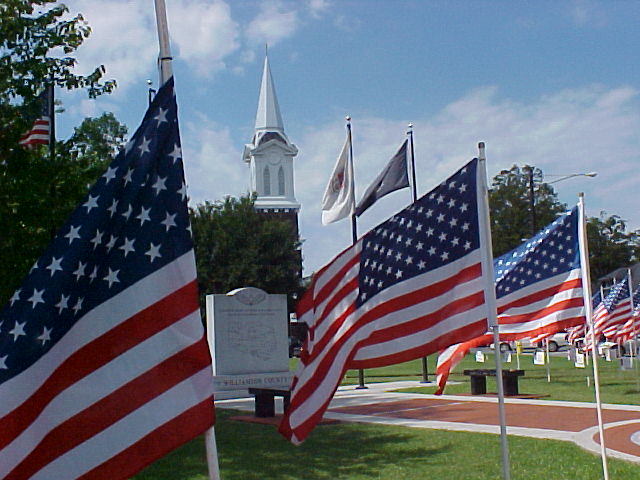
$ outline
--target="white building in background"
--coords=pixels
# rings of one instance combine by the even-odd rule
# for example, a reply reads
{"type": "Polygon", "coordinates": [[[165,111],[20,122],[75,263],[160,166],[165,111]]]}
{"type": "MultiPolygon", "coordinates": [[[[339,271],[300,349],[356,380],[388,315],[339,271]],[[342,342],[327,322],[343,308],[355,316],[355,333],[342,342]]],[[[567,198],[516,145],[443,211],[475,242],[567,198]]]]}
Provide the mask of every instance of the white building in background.
{"type": "Polygon", "coordinates": [[[290,142],[285,132],[267,55],[265,57],[264,66],[257,110],[254,135],[251,143],[245,145],[242,159],[250,165],[251,175],[251,190],[257,194],[255,207],[260,213],[285,218],[293,224],[297,236],[298,232],[298,213],[300,206],[295,197],[294,182],[294,159],[298,153],[297,147],[290,142]]]}

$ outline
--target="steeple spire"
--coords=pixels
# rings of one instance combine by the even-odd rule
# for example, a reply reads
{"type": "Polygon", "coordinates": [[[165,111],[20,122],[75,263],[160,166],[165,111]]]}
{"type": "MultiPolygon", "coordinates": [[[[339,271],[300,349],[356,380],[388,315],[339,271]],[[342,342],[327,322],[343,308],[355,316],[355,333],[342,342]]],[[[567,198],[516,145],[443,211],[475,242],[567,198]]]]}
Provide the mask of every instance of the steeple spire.
{"type": "Polygon", "coordinates": [[[267,52],[265,49],[265,57],[262,80],[259,99],[255,127],[256,133],[260,131],[275,131],[284,134],[284,127],[277,98],[275,90],[274,84],[269,65],[267,52]]]}

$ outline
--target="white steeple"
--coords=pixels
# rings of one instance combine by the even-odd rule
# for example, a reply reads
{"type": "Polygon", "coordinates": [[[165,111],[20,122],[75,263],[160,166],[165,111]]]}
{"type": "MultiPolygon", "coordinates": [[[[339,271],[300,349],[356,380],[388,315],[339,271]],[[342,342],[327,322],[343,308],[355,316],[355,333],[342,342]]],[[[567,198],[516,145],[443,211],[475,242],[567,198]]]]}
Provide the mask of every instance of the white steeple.
{"type": "Polygon", "coordinates": [[[275,131],[284,133],[284,128],[273,80],[268,60],[268,56],[265,57],[262,80],[255,126],[256,131],[264,130],[275,131]]]}
{"type": "Polygon", "coordinates": [[[251,190],[257,194],[255,206],[258,210],[268,211],[272,213],[294,213],[299,210],[300,205],[295,198],[294,185],[293,159],[298,153],[296,146],[290,142],[284,131],[284,127],[276,94],[272,74],[266,54],[264,64],[255,125],[255,132],[251,143],[244,146],[243,160],[251,165],[251,190]]]}

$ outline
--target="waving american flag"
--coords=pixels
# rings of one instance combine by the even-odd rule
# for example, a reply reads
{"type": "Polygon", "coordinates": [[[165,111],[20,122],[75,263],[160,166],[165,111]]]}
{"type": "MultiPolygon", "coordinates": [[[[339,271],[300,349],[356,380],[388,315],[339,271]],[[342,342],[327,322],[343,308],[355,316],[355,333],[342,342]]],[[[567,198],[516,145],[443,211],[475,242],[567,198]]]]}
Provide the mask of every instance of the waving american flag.
{"type": "MultiPolygon", "coordinates": [[[[583,323],[585,319],[578,231],[578,206],[557,219],[519,247],[495,260],[494,265],[498,323],[501,341],[510,341],[549,335],[583,323]]],[[[488,345],[493,341],[493,334],[486,333],[468,342],[450,347],[440,354],[437,367],[438,393],[442,393],[450,371],[471,348],[488,345]]]]}
{"type": "Polygon", "coordinates": [[[294,443],[302,442],[321,418],[346,370],[384,366],[424,356],[450,345],[479,335],[487,330],[487,311],[484,294],[487,284],[486,252],[479,220],[485,214],[481,206],[483,169],[473,160],[438,187],[366,234],[316,274],[298,309],[298,317],[309,325],[309,337],[303,348],[301,367],[293,381],[291,403],[280,426],[280,432],[294,443]]]}
{"type": "Polygon", "coordinates": [[[214,420],[210,358],[199,313],[194,256],[188,216],[176,108],[172,79],[161,88],[132,139],[90,191],[38,261],[0,315],[0,479],[23,479],[128,478],[152,461],[209,428],[214,420]]]}

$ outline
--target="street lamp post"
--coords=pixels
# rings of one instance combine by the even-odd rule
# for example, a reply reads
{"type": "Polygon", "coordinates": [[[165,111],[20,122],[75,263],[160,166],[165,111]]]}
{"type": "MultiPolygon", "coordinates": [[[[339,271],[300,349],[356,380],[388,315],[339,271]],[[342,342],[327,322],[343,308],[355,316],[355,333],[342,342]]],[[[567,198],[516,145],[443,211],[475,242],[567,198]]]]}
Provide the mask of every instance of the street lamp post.
{"type": "MultiPolygon", "coordinates": [[[[528,175],[528,187],[531,224],[531,234],[534,235],[537,233],[537,221],[535,199],[535,189],[534,168],[528,165],[525,165],[522,170],[528,175]]],[[[572,178],[580,176],[591,177],[597,176],[597,172],[590,172],[586,173],[577,173],[562,175],[558,175],[550,174],[545,176],[554,176],[561,177],[546,183],[548,184],[552,184],[572,178]]],[[[508,174],[509,170],[502,170],[500,174],[508,174]]]]}

